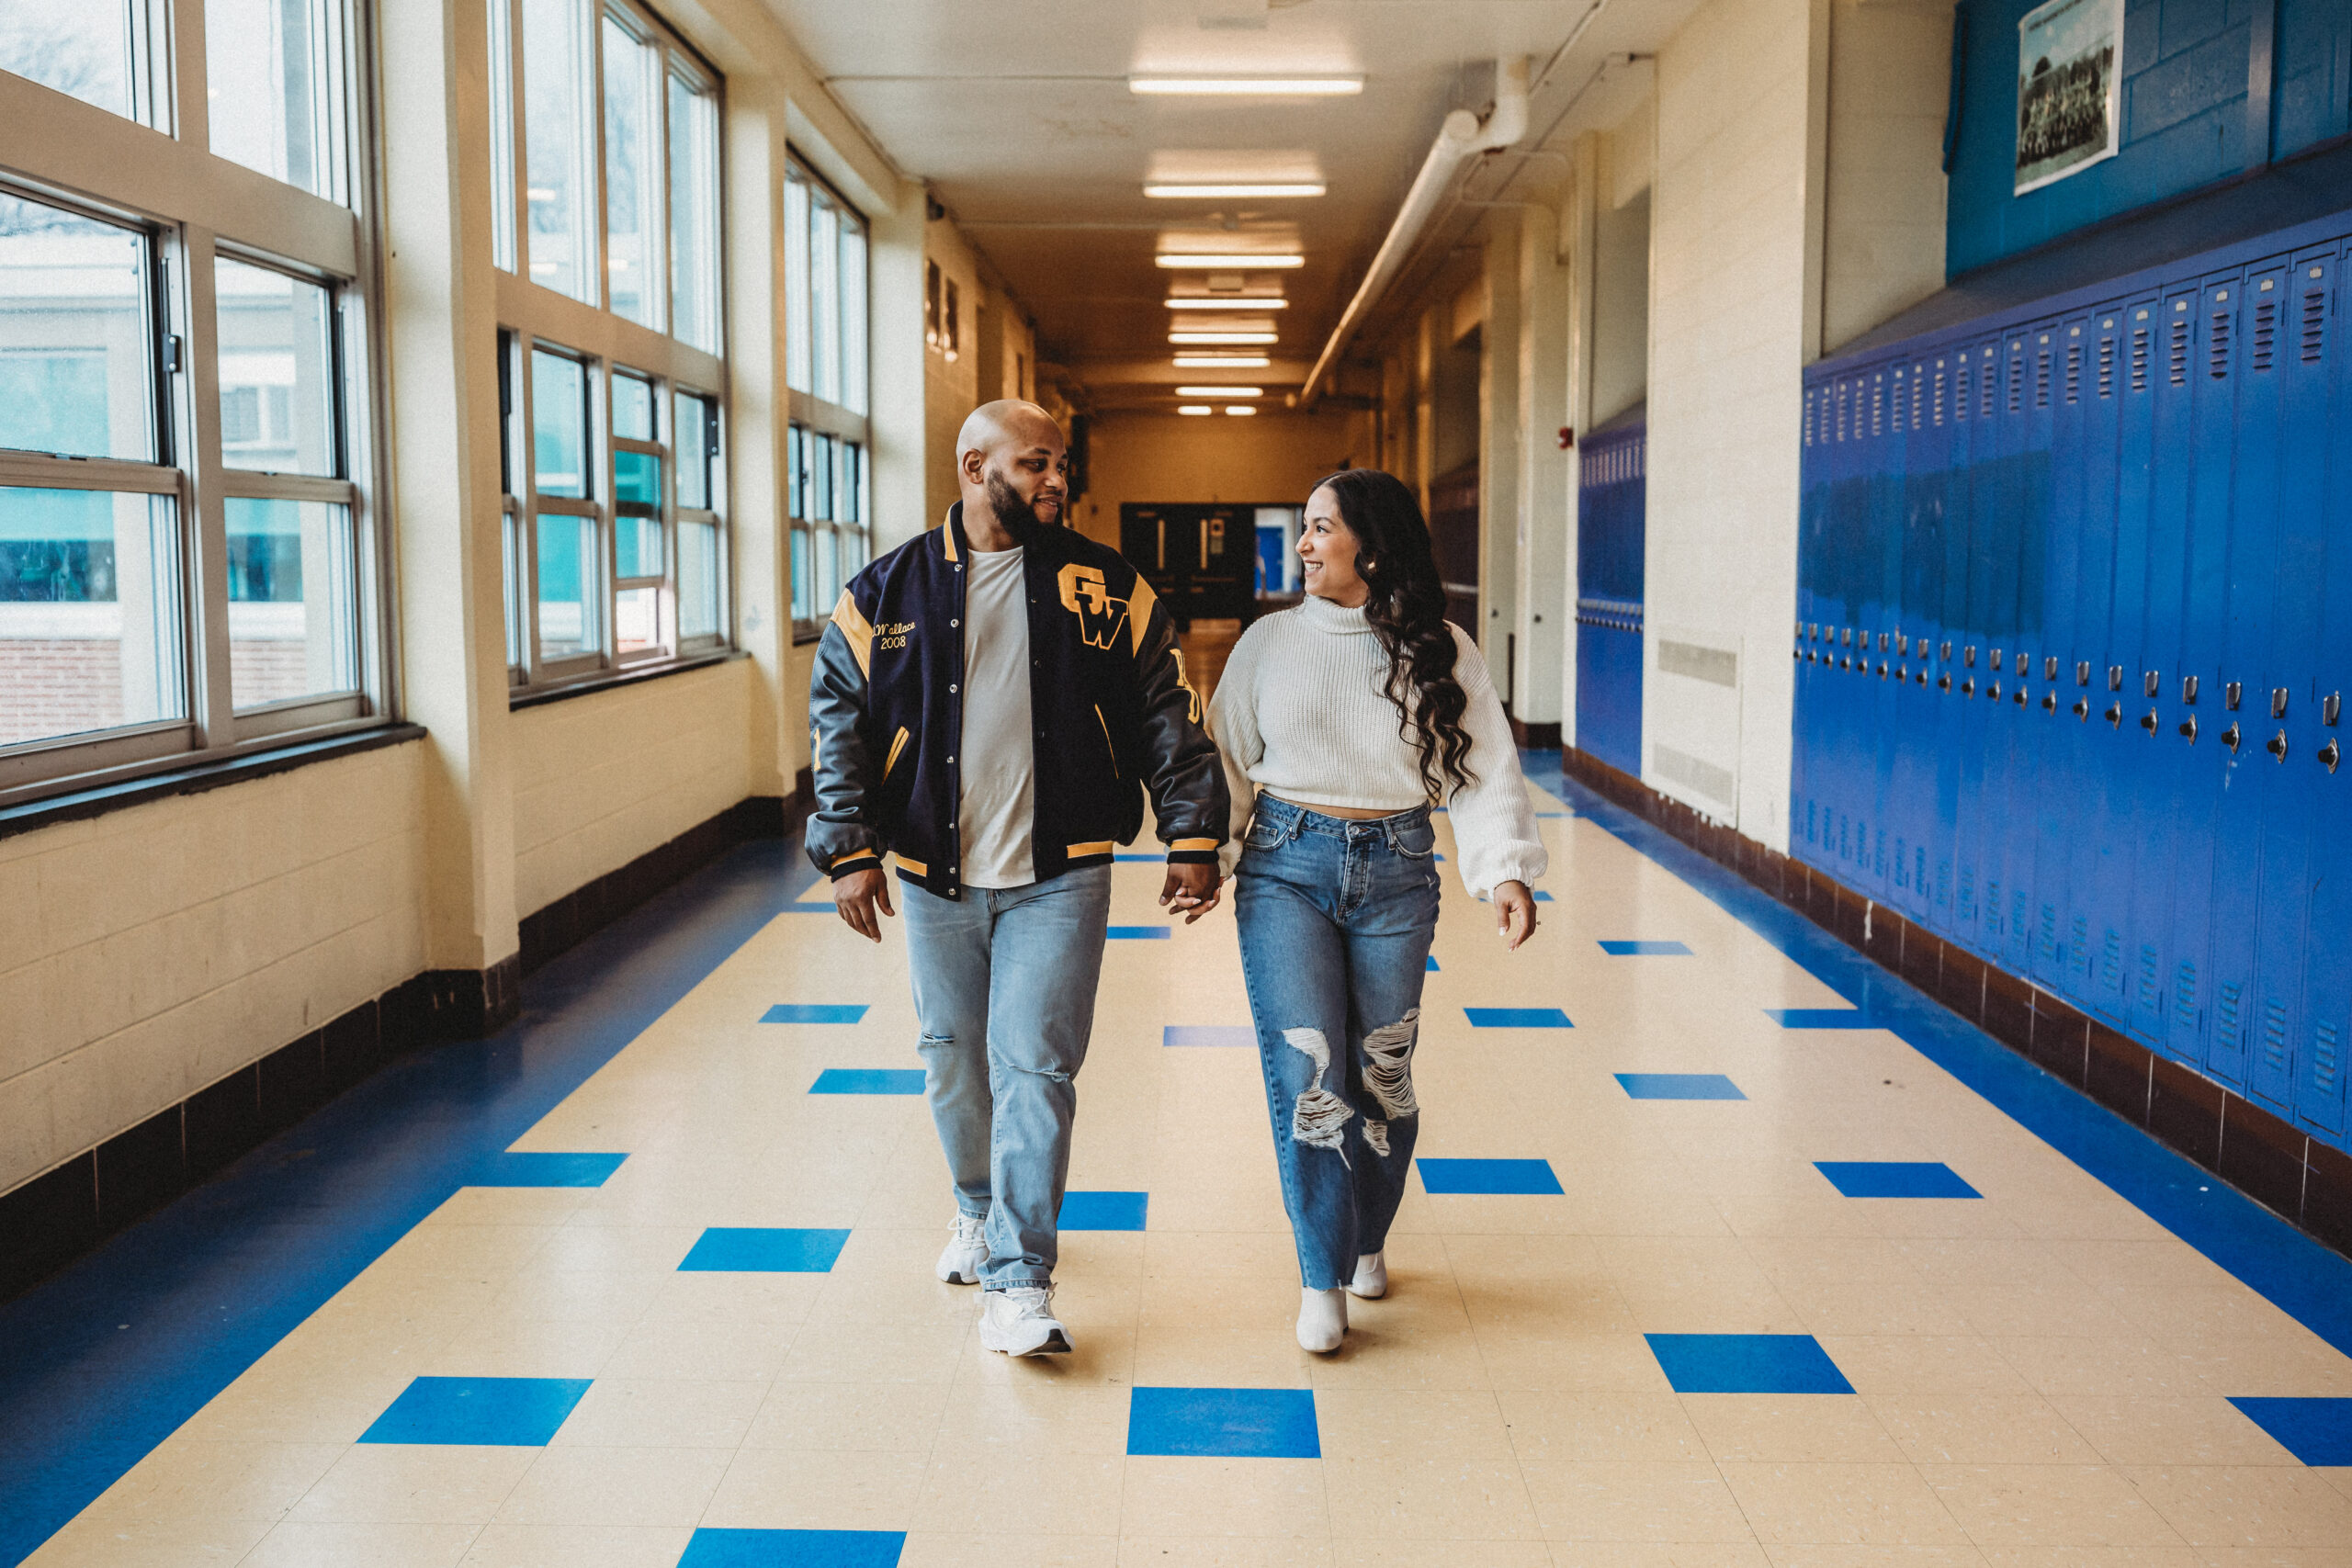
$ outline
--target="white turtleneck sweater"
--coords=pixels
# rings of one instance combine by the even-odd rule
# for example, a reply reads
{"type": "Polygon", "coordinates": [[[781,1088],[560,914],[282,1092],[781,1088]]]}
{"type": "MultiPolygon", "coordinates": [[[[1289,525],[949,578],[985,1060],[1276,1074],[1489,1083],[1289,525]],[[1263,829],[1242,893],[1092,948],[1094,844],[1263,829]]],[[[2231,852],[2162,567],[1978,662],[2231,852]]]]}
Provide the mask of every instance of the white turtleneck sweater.
{"type": "MultiPolygon", "coordinates": [[[[1363,612],[1309,595],[1299,606],[1257,620],[1237,643],[1216,689],[1210,728],[1222,751],[1233,804],[1232,832],[1224,870],[1231,873],[1259,787],[1294,804],[1400,812],[1428,803],[1415,747],[1399,734],[1398,714],[1385,692],[1390,661],[1363,612]]],[[[1459,650],[1454,673],[1469,699],[1463,723],[1473,742],[1465,763],[1476,781],[1446,796],[1463,884],[1480,900],[1508,879],[1532,884],[1548,866],[1506,717],[1476,645],[1449,623],[1459,650]]]]}

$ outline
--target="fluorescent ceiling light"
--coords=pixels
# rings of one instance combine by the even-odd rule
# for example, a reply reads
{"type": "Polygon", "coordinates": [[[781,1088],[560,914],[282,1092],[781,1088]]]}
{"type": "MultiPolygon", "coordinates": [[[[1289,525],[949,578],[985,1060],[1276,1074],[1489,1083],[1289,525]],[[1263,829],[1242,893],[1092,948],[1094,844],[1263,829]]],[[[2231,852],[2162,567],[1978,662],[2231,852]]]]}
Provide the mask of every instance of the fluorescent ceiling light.
{"type": "Polygon", "coordinates": [[[1186,404],[1178,406],[1176,412],[1181,415],[1194,416],[1204,416],[1212,414],[1214,411],[1210,404],[1186,404]]]}
{"type": "MultiPolygon", "coordinates": [[[[1288,308],[1288,299],[1277,297],[1227,296],[1223,297],[1169,297],[1165,302],[1167,308],[1175,310],[1276,310],[1288,308]]],[[[616,260],[616,265],[626,264],[616,260]]]]}
{"type": "Polygon", "coordinates": [[[1171,344],[1193,345],[1223,344],[1271,344],[1279,340],[1275,332],[1198,332],[1178,331],[1170,333],[1169,340],[1171,344]]]}
{"type": "Polygon", "coordinates": [[[1361,76],[1272,77],[1227,77],[1138,76],[1128,78],[1131,93],[1148,96],[1352,96],[1362,93],[1365,80],[1361,76]]]}
{"type": "Polygon", "coordinates": [[[1191,385],[1176,387],[1175,393],[1181,397],[1220,398],[1257,398],[1263,396],[1263,389],[1257,387],[1240,386],[1191,385]]]}
{"type": "Polygon", "coordinates": [[[1304,255],[1292,254],[1161,254],[1155,258],[1160,268],[1184,268],[1233,271],[1296,269],[1304,265],[1304,255]]]}
{"type": "Polygon", "coordinates": [[[1258,369],[1270,367],[1271,358],[1261,355],[1215,355],[1181,353],[1173,355],[1172,362],[1176,368],[1210,370],[1226,369],[1258,369]]]}
{"type": "Polygon", "coordinates": [[[1223,412],[1229,416],[1254,416],[1259,411],[1255,406],[1245,404],[1238,404],[1226,406],[1223,412]]]}
{"type": "Polygon", "coordinates": [[[1235,182],[1229,183],[1147,184],[1142,190],[1146,197],[1179,199],[1194,198],[1253,198],[1315,197],[1326,195],[1326,186],[1320,182],[1235,182]]]}

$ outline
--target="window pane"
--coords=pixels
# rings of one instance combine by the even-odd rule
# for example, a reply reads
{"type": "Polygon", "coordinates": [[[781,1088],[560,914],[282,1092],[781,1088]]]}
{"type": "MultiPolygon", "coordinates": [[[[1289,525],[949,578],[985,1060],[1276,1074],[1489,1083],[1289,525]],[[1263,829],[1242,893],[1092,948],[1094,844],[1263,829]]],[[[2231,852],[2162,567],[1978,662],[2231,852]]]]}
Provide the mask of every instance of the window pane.
{"type": "Polygon", "coordinates": [[[518,518],[513,511],[507,511],[503,513],[502,558],[504,583],[503,602],[506,658],[510,669],[519,669],[525,664],[524,630],[518,565],[521,559],[517,544],[518,518]]]}
{"type": "Polygon", "coordinates": [[[613,412],[613,434],[619,438],[655,441],[653,389],[649,380],[627,372],[616,372],[612,383],[613,412]]]}
{"type": "Polygon", "coordinates": [[[511,0],[485,0],[488,43],[493,205],[492,247],[494,266],[511,273],[517,265],[515,225],[515,162],[514,94],[514,56],[512,31],[511,0]]]}
{"type": "Polygon", "coordinates": [[[653,455],[630,451],[618,451],[614,454],[615,470],[615,500],[622,508],[641,507],[658,511],[662,502],[662,460],[653,455]]]}
{"type": "Polygon", "coordinates": [[[841,587],[836,547],[832,529],[820,527],[814,534],[816,544],[816,590],[819,606],[829,608],[837,602],[841,587]]]}
{"type": "Polygon", "coordinates": [[[812,389],[809,342],[809,289],[808,263],[810,185],[797,169],[788,171],[785,189],[786,265],[786,378],[789,389],[807,392],[812,389]]]}
{"type": "Polygon", "coordinates": [[[658,649],[662,645],[658,619],[659,590],[650,586],[619,592],[616,596],[616,644],[618,654],[625,657],[658,649]]]}
{"type": "Polygon", "coordinates": [[[681,393],[674,396],[673,449],[678,468],[678,505],[683,508],[708,509],[711,505],[709,477],[716,430],[710,404],[701,397],[681,393]]]}
{"type": "Polygon", "coordinates": [[[222,460],[229,468],[322,476],[336,474],[332,348],[332,298],[329,290],[313,283],[225,258],[216,258],[216,316],[219,338],[222,460]]]}
{"type": "Polygon", "coordinates": [[[596,303],[592,152],[594,140],[590,107],[589,33],[581,0],[523,0],[526,186],[529,271],[533,281],[591,304],[596,303]]]}
{"type": "Polygon", "coordinates": [[[814,395],[823,400],[838,403],[841,400],[841,357],[838,213],[830,199],[819,195],[812,216],[810,249],[811,262],[810,307],[813,320],[814,395]]]}
{"type": "Polygon", "coordinates": [[[674,336],[714,355],[721,351],[718,254],[718,171],[717,112],[714,96],[674,73],[669,79],[670,188],[674,336]]]}
{"type": "Polygon", "coordinates": [[[807,478],[808,512],[805,514],[814,521],[833,517],[833,491],[836,470],[835,440],[831,436],[812,434],[807,437],[804,451],[804,468],[807,478]]]}
{"type": "Polygon", "coordinates": [[[658,519],[623,515],[616,519],[616,572],[618,579],[660,577],[663,570],[662,525],[658,519]]]}
{"type": "Polygon", "coordinates": [[[231,497],[226,502],[232,703],[240,710],[293,698],[351,692],[358,687],[349,510],[335,504],[231,497]]]}
{"type": "Polygon", "coordinates": [[[342,197],[340,113],[341,41],[331,0],[205,0],[207,102],[211,152],[289,184],[335,200],[342,197]]]}
{"type": "Polygon", "coordinates": [[[720,632],[718,529],[714,524],[684,521],[679,525],[678,557],[679,637],[683,639],[714,636],[720,632]]]}
{"type": "Polygon", "coordinates": [[[581,499],[587,498],[585,375],[583,365],[565,356],[536,349],[532,353],[532,419],[536,487],[541,494],[581,499]]]}
{"type": "Polygon", "coordinates": [[[660,53],[607,16],[603,22],[608,289],[611,310],[626,318],[649,326],[660,326],[660,174],[657,113],[660,53]]]}
{"type": "Polygon", "coordinates": [[[804,622],[815,619],[818,614],[814,577],[814,543],[811,530],[799,526],[792,531],[793,551],[792,566],[794,617],[804,622]]]}
{"type": "Polygon", "coordinates": [[[138,232],[15,197],[0,194],[0,446],[76,456],[152,460],[156,457],[151,319],[146,293],[145,241],[138,232]]]}
{"type": "Polygon", "coordinates": [[[867,243],[864,227],[843,217],[840,286],[841,302],[842,405],[862,415],[867,412],[867,309],[866,288],[867,243]]]}
{"type": "Polygon", "coordinates": [[[551,661],[597,650],[599,643],[596,612],[596,527],[593,519],[543,513],[537,520],[538,620],[540,659],[551,661]]]}
{"type": "Polygon", "coordinates": [[[178,717],[185,716],[175,512],[168,498],[82,491],[0,488],[0,746],[178,717]]]}
{"type": "Polygon", "coordinates": [[[60,0],[0,0],[0,68],[127,118],[144,118],[136,91],[134,56],[144,18],[134,9],[139,0],[88,0],[79,5],[60,4],[60,0]]]}

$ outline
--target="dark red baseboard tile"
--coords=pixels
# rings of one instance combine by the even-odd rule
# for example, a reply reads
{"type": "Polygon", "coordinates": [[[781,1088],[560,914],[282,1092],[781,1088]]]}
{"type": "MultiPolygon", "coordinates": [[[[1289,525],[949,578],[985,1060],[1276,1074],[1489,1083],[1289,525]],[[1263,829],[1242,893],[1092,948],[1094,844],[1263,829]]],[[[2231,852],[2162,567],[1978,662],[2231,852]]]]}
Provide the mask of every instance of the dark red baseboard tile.
{"type": "Polygon", "coordinates": [[[1739,874],[2015,1050],[2339,1251],[2352,1255],[2352,1156],[2317,1140],[2221,1085],[2151,1050],[2018,976],[2014,976],[1852,891],[1817,868],[1750,841],[1586,753],[1564,750],[1564,773],[1739,874]]]}

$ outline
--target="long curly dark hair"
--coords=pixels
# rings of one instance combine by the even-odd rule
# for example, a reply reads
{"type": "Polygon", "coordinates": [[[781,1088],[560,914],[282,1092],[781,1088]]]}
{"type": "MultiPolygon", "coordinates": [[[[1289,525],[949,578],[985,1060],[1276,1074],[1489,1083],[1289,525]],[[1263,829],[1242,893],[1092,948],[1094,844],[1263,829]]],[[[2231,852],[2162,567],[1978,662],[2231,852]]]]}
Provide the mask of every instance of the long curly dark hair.
{"type": "Polygon", "coordinates": [[[1359,542],[1357,570],[1368,586],[1365,617],[1389,658],[1386,694],[1398,713],[1398,735],[1416,747],[1422,783],[1434,799],[1477,782],[1466,761],[1472,741],[1463,723],[1468,697],[1454,674],[1458,650],[1453,632],[1444,618],[1445,597],[1425,519],[1412,490],[1385,471],[1357,468],[1331,475],[1316,487],[1332,491],[1341,519],[1359,542]]]}

